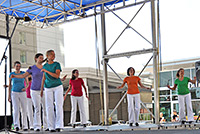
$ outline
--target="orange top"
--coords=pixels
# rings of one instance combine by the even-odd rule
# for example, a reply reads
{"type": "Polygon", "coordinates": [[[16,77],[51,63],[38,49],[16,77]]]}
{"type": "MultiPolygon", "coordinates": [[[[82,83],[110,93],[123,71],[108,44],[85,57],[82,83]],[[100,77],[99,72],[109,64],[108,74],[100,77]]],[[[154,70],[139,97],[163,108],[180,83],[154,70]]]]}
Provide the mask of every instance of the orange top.
{"type": "Polygon", "coordinates": [[[137,76],[132,76],[130,77],[126,77],[124,80],[125,84],[126,82],[128,86],[128,92],[126,93],[131,94],[136,94],[140,93],[138,86],[138,83],[141,79],[137,76]]]}

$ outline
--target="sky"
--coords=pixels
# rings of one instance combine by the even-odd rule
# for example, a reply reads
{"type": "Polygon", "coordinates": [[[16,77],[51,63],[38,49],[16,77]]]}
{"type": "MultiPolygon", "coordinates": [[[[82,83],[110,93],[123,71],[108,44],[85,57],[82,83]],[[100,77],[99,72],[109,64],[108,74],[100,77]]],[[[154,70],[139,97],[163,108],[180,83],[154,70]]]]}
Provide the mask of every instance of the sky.
{"type": "MultiPolygon", "coordinates": [[[[200,11],[200,0],[160,0],[160,19],[161,41],[161,48],[162,62],[171,61],[196,57],[200,57],[199,50],[200,52],[200,37],[199,39],[200,31],[200,19],[199,15],[200,11]]],[[[66,67],[91,67],[95,68],[97,63],[96,59],[95,38],[95,30],[94,17],[88,18],[69,23],[64,24],[65,47],[66,51],[66,57],[65,55],[66,63],[66,67]]],[[[115,44],[108,54],[112,54],[146,49],[153,47],[149,43],[136,34],[131,28],[125,30],[124,34],[120,38],[115,44]]],[[[121,73],[126,72],[127,68],[131,66],[135,68],[138,71],[143,70],[142,69],[152,55],[151,52],[150,54],[146,54],[128,57],[117,58],[109,60],[109,63],[116,72],[121,73]]],[[[130,25],[151,42],[152,42],[151,27],[151,20],[150,3],[147,3],[142,9],[132,22],[130,25]]],[[[126,26],[126,25],[115,16],[111,13],[106,13],[106,35],[107,51],[122,31],[126,26]]],[[[141,6],[134,6],[136,7],[127,8],[119,11],[115,11],[115,13],[125,20],[128,23],[132,18],[140,7],[141,6]]],[[[101,44],[98,44],[101,61],[102,57],[101,44]]]]}

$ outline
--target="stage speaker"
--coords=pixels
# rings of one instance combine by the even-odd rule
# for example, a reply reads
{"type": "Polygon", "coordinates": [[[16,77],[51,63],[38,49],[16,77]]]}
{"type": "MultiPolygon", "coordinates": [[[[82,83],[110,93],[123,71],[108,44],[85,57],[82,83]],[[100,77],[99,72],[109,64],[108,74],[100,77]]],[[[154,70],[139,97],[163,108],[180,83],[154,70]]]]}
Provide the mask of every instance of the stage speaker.
{"type": "Polygon", "coordinates": [[[195,66],[196,74],[197,83],[199,83],[200,81],[200,61],[196,61],[198,62],[195,62],[195,66]]]}

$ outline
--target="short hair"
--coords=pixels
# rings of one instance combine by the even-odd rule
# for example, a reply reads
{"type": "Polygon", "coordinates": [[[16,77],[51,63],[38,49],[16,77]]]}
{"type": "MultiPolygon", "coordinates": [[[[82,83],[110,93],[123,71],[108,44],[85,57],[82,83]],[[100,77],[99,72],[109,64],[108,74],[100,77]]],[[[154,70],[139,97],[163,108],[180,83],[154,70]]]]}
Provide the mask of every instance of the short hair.
{"type": "Polygon", "coordinates": [[[22,64],[18,61],[15,61],[14,63],[14,67],[16,64],[20,64],[20,65],[22,64]]]}
{"type": "Polygon", "coordinates": [[[185,69],[181,68],[177,71],[176,77],[179,78],[180,75],[179,74],[180,71],[185,69]]]}
{"type": "Polygon", "coordinates": [[[134,75],[135,73],[135,69],[133,67],[129,67],[127,70],[127,75],[130,76],[129,72],[131,68],[132,69],[134,70],[134,75]]]}

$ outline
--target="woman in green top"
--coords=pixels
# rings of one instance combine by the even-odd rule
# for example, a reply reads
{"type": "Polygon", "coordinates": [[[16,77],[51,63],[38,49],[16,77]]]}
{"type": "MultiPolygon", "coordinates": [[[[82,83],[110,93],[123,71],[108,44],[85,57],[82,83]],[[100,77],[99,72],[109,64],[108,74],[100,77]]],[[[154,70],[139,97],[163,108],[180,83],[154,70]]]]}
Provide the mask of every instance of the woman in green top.
{"type": "Polygon", "coordinates": [[[41,97],[43,94],[43,86],[45,90],[45,99],[46,105],[47,121],[48,127],[50,131],[51,132],[55,132],[57,129],[58,133],[63,127],[63,88],[62,83],[59,77],[60,77],[61,67],[59,62],[54,61],[55,57],[55,54],[53,50],[49,50],[46,52],[47,60],[47,64],[46,62],[43,66],[43,69],[40,71],[44,72],[41,87],[41,97]],[[55,105],[55,112],[57,113],[54,113],[54,103],[55,105]]]}
{"type": "Polygon", "coordinates": [[[179,110],[179,119],[183,125],[186,121],[185,112],[185,103],[187,107],[187,115],[189,123],[192,123],[194,121],[192,105],[191,99],[191,95],[188,87],[188,82],[190,82],[194,84],[195,84],[196,80],[196,78],[194,78],[194,80],[189,79],[191,78],[185,77],[184,76],[184,69],[182,68],[180,68],[177,73],[176,75],[177,79],[175,80],[174,87],[171,88],[168,84],[167,87],[172,90],[176,90],[177,87],[178,89],[178,94],[179,110]]]}

